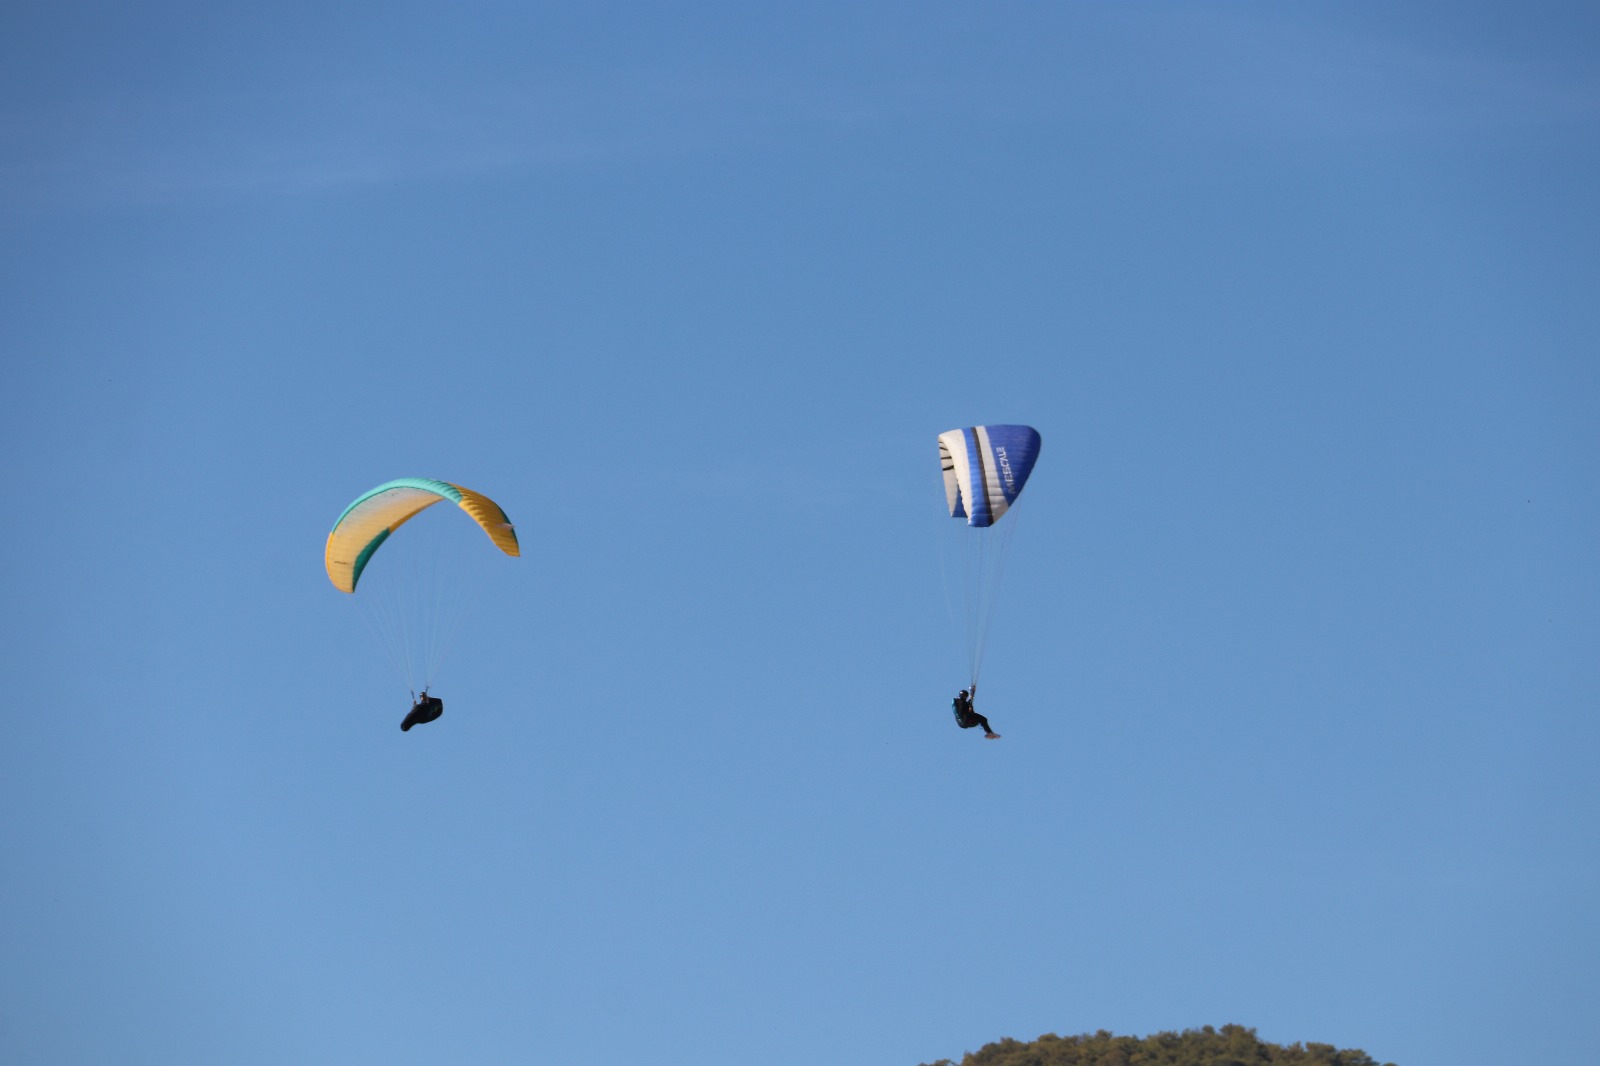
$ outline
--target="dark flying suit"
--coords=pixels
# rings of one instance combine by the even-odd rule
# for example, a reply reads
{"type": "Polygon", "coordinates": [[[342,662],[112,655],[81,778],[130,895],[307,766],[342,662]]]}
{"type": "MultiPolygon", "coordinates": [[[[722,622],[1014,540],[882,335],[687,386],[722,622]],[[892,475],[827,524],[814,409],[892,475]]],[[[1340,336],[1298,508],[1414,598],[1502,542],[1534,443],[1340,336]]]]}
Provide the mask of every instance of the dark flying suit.
{"type": "Polygon", "coordinates": [[[402,731],[407,731],[415,725],[433,722],[443,714],[443,701],[424,692],[406,716],[401,725],[402,731]]]}

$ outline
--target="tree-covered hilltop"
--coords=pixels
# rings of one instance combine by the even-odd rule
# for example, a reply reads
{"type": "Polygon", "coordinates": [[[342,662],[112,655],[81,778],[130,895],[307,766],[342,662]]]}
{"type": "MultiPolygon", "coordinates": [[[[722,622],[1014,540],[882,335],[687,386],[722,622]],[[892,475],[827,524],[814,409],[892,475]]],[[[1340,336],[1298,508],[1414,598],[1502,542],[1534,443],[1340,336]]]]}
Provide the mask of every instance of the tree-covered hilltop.
{"type": "Polygon", "coordinates": [[[1330,1045],[1310,1043],[1282,1046],[1258,1040],[1254,1030],[1239,1025],[1226,1025],[1217,1030],[1210,1026],[1181,1032],[1163,1032],[1147,1037],[1117,1036],[1105,1031],[1069,1037],[1046,1034],[1029,1043],[1007,1038],[965,1055],[958,1064],[946,1059],[925,1066],[1381,1066],[1362,1050],[1339,1050],[1330,1045]]]}

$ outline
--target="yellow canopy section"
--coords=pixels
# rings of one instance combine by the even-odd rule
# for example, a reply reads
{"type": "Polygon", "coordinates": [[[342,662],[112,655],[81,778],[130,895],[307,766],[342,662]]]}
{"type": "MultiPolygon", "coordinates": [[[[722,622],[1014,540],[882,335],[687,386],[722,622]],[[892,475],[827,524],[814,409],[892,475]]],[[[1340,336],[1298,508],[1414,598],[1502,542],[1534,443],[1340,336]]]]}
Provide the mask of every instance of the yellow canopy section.
{"type": "Polygon", "coordinates": [[[357,498],[345,510],[329,534],[325,554],[326,569],[331,582],[341,591],[353,593],[365,566],[379,546],[400,526],[424,509],[443,500],[451,500],[475,520],[500,550],[512,557],[521,554],[514,527],[502,509],[488,497],[452,483],[422,478],[402,478],[380,485],[357,498]]]}

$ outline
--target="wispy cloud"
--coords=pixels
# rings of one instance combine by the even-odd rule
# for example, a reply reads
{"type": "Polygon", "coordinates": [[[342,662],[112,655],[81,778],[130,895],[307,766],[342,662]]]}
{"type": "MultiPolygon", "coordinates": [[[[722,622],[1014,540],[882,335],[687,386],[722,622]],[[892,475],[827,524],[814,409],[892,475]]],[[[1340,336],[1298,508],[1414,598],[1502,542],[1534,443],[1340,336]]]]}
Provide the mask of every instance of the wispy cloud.
{"type": "Polygon", "coordinates": [[[557,92],[423,94],[393,87],[349,83],[300,93],[176,100],[154,98],[97,102],[0,116],[0,141],[10,146],[0,164],[0,197],[11,205],[58,206],[74,202],[153,203],[206,195],[307,194],[334,188],[537,167],[569,166],[649,151],[666,134],[663,121],[619,100],[577,100],[557,92]]]}
{"type": "Polygon", "coordinates": [[[1485,131],[1568,124],[1591,124],[1600,118],[1600,78],[1591,66],[1575,69],[1401,36],[1278,17],[1253,8],[1196,12],[1185,17],[1195,27],[1195,50],[1186,63],[1190,93],[1213,109],[1211,121],[1229,124],[1244,132],[1292,138],[1385,136],[1400,133],[1485,131]]]}
{"type": "Polygon", "coordinates": [[[663,71],[575,83],[454,88],[437,91],[352,80],[311,90],[194,99],[126,98],[0,114],[0,210],[48,210],[79,206],[153,204],[203,197],[309,195],[340,188],[458,177],[623,165],[815,134],[821,126],[849,130],[892,120],[914,111],[961,105],[962,94],[932,86],[886,85],[845,88],[799,84],[779,77],[751,79],[663,71]]]}
{"type": "Polygon", "coordinates": [[[1592,71],[1554,68],[1499,57],[1432,51],[1388,37],[1232,9],[1167,9],[1098,28],[1105,47],[1033,48],[1025,62],[855,71],[824,74],[794,66],[719,72],[663,66],[557,80],[427,86],[357,78],[283,90],[196,98],[135,94],[35,109],[0,108],[0,212],[12,213],[231,197],[313,195],[341,188],[501,174],[615,166],[726,150],[798,143],[931,117],[957,130],[966,124],[1107,121],[1122,128],[1273,139],[1339,138],[1566,123],[1592,124],[1600,114],[1600,80],[1592,71]]]}

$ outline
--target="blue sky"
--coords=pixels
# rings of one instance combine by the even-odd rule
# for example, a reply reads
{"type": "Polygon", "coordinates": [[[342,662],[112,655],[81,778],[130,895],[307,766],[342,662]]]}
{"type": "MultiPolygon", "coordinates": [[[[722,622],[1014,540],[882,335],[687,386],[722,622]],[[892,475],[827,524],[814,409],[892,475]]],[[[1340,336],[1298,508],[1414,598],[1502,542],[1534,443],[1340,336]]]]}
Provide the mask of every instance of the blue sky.
{"type": "Polygon", "coordinates": [[[1587,5],[712,5],[130,5],[14,3],[0,15],[0,334],[18,504],[3,536],[8,710],[0,753],[0,1057],[20,1063],[825,1062],[916,1065],[1009,1037],[1243,1023],[1270,1040],[1352,1045],[1400,1065],[1581,1060],[1599,988],[1600,755],[1599,368],[1600,15],[1587,5]],[[449,479],[493,495],[519,525],[524,556],[500,564],[438,680],[445,718],[401,735],[406,689],[321,564],[326,529],[357,492],[406,475],[449,479]],[[1044,435],[993,632],[980,703],[1004,741],[955,730],[947,702],[964,678],[940,581],[937,432],[979,422],[1027,422],[1044,435]]]}

